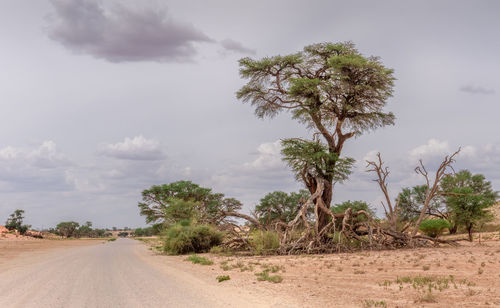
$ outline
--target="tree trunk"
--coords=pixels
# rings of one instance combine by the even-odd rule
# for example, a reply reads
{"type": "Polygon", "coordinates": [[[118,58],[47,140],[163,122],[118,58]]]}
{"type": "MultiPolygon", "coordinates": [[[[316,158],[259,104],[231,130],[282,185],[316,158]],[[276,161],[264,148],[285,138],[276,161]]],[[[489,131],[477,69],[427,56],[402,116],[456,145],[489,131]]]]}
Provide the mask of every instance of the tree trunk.
{"type": "MultiPolygon", "coordinates": [[[[327,182],[326,184],[325,182],[325,187],[323,193],[321,197],[326,207],[329,209],[331,205],[332,197],[333,193],[332,188],[333,188],[331,183],[327,182]]],[[[319,223],[318,224],[319,230],[321,230],[329,223],[331,219],[329,215],[322,211],[319,211],[318,216],[319,223]]]]}
{"type": "Polygon", "coordinates": [[[473,226],[472,224],[471,224],[467,226],[468,235],[469,239],[470,242],[474,241],[473,240],[472,232],[473,226]]]}
{"type": "MultiPolygon", "coordinates": [[[[333,186],[331,182],[323,179],[324,185],[324,189],[321,198],[324,204],[328,209],[330,208],[333,194],[333,186]]],[[[330,216],[323,211],[318,211],[318,229],[321,230],[330,222],[330,216]]],[[[315,178],[311,177],[308,180],[309,185],[307,187],[311,194],[315,193],[318,187],[318,184],[315,178]]],[[[316,200],[313,200],[314,204],[316,204],[316,200]]]]}

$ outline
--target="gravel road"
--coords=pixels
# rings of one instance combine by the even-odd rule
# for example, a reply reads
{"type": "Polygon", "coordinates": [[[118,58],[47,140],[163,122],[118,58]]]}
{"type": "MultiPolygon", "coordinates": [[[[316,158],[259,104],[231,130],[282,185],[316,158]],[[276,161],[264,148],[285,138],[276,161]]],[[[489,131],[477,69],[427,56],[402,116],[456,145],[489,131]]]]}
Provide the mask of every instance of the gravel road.
{"type": "Polygon", "coordinates": [[[153,256],[142,243],[128,239],[119,239],[114,242],[100,243],[90,246],[65,248],[51,251],[35,258],[19,258],[0,270],[0,308],[13,307],[52,307],[176,307],[266,307],[268,302],[265,298],[252,296],[243,290],[231,290],[216,284],[211,284],[171,267],[161,266],[157,257],[153,256]]]}

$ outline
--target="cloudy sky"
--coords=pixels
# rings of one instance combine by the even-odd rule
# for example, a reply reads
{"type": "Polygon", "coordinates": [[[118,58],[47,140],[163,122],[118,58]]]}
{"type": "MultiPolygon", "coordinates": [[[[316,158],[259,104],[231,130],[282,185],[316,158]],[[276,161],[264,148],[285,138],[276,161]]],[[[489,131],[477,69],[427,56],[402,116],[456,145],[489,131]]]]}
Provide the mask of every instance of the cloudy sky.
{"type": "Polygon", "coordinates": [[[253,207],[265,193],[276,190],[293,191],[301,187],[280,160],[279,138],[307,136],[311,133],[284,114],[272,120],[257,120],[251,107],[238,101],[234,94],[245,82],[239,78],[237,59],[248,56],[256,58],[296,52],[306,45],[319,42],[353,41],[362,54],[380,56],[385,65],[394,69],[397,79],[394,96],[386,108],[397,116],[396,125],[364,135],[346,144],[345,155],[357,159],[356,169],[349,182],[335,187],[334,201],[365,200],[377,207],[381,198],[371,175],[365,173],[364,160],[380,151],[391,170],[390,187],[394,196],[401,187],[423,183],[412,170],[420,157],[431,167],[460,146],[463,150],[455,166],[486,175],[500,191],[500,138],[498,134],[500,49],[499,1],[233,1],[183,1],[3,0],[0,4],[0,224],[15,208],[26,210],[26,222],[38,227],[50,227],[63,220],[92,221],[99,227],[143,226],[144,222],[137,209],[141,191],[152,185],[187,179],[244,201],[247,210],[253,207]]]}

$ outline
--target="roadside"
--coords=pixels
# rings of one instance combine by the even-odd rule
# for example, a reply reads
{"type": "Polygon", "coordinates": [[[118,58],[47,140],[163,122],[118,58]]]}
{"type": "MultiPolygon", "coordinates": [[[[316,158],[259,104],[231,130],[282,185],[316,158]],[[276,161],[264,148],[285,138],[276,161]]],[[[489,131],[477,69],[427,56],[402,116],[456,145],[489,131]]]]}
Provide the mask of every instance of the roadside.
{"type": "Polygon", "coordinates": [[[460,247],[452,247],[409,249],[388,251],[371,251],[325,255],[275,256],[226,256],[210,254],[199,255],[214,261],[214,265],[199,265],[184,260],[189,256],[167,256],[156,253],[154,247],[150,252],[158,265],[183,271],[221,289],[243,289],[251,294],[275,298],[277,303],[281,301],[295,304],[301,307],[421,307],[483,307],[500,306],[500,244],[498,232],[481,236],[485,240],[481,243],[462,243],[460,247]],[[269,277],[278,276],[284,279],[279,283],[258,280],[266,270],[269,277]],[[218,283],[215,277],[228,275],[231,279],[218,283]]]}

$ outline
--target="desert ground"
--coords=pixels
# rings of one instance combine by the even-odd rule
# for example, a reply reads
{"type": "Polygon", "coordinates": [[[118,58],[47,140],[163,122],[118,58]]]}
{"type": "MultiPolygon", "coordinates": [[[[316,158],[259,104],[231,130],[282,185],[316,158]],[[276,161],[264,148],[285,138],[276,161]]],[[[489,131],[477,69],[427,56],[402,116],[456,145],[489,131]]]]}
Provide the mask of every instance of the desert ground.
{"type": "Polygon", "coordinates": [[[448,247],[383,251],[370,251],[324,255],[270,256],[266,257],[244,256],[224,256],[209,254],[201,255],[214,261],[213,265],[200,265],[185,261],[186,256],[158,256],[159,261],[167,267],[175,267],[183,271],[194,274],[198,277],[221,288],[240,288],[256,294],[274,297],[301,307],[500,307],[500,241],[498,232],[482,235],[482,244],[462,242],[459,247],[448,247]],[[279,283],[257,280],[256,274],[270,268],[269,275],[278,275],[284,279],[279,283]],[[214,279],[221,275],[230,275],[230,280],[219,283],[214,279]]]}
{"type": "Polygon", "coordinates": [[[129,239],[119,239],[113,243],[102,240],[45,240],[36,239],[0,240],[0,307],[290,307],[500,307],[500,233],[484,233],[472,243],[460,242],[460,247],[443,247],[384,251],[369,251],[323,255],[271,256],[245,256],[206,254],[199,254],[215,262],[211,265],[198,265],[185,260],[189,256],[169,256],[158,253],[155,240],[140,241],[129,239]],[[278,276],[282,281],[278,283],[258,280],[257,274],[266,271],[271,278],[278,276]],[[228,275],[230,279],[219,283],[215,277],[228,275]]]}

